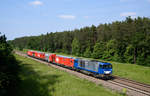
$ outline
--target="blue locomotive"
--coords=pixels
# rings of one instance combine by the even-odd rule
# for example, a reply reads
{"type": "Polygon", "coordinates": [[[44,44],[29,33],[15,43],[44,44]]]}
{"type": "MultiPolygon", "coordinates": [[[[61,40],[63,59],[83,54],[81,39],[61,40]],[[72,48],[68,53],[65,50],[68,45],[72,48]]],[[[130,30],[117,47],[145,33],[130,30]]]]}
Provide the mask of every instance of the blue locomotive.
{"type": "Polygon", "coordinates": [[[88,72],[88,74],[91,74],[97,77],[106,77],[107,78],[111,76],[112,72],[112,64],[110,63],[102,62],[93,60],[79,59],[75,59],[74,61],[74,65],[75,69],[80,70],[82,70],[88,72]]]}

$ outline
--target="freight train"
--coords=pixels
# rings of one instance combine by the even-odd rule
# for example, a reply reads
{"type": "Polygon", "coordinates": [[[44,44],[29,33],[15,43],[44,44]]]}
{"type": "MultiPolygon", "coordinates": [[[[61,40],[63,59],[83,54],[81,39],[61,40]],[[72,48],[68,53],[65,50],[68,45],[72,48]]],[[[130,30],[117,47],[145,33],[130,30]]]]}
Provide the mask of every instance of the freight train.
{"type": "Polygon", "coordinates": [[[67,68],[74,69],[74,70],[86,73],[89,75],[92,75],[96,77],[105,78],[110,79],[113,69],[112,71],[112,64],[110,63],[102,62],[94,60],[90,60],[79,58],[70,57],[66,56],[58,55],[51,53],[47,53],[36,51],[28,50],[27,53],[27,55],[38,59],[44,60],[51,63],[48,64],[55,64],[66,67],[67,68]]]}

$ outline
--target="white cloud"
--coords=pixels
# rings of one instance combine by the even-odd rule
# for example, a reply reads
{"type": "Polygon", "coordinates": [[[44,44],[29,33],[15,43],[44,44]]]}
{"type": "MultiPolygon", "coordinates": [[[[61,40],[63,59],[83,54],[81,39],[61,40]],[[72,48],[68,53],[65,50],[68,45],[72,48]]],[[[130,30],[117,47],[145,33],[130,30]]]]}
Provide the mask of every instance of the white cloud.
{"type": "Polygon", "coordinates": [[[75,19],[77,17],[73,15],[60,15],[57,17],[64,19],[75,19]]]}
{"type": "Polygon", "coordinates": [[[134,16],[135,17],[136,16],[136,12],[124,12],[120,14],[121,17],[134,16]]]}
{"type": "Polygon", "coordinates": [[[37,0],[35,1],[29,2],[30,5],[43,5],[43,2],[37,0]]]}

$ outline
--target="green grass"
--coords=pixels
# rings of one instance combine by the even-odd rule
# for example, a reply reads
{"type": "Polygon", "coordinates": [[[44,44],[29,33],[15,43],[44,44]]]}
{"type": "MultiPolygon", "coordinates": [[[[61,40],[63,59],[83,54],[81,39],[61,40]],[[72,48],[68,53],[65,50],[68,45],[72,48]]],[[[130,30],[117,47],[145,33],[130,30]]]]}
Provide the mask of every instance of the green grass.
{"type": "Polygon", "coordinates": [[[118,76],[123,77],[134,80],[136,80],[136,81],[148,84],[150,84],[150,67],[146,67],[138,65],[132,64],[123,63],[113,62],[109,62],[113,64],[113,70],[114,70],[113,74],[118,76]]]}
{"type": "Polygon", "coordinates": [[[89,81],[80,78],[58,69],[53,68],[28,58],[15,55],[15,56],[19,62],[20,60],[21,72],[20,70],[21,83],[18,89],[18,93],[16,94],[19,96],[120,96],[120,94],[116,93],[104,88],[100,85],[97,85],[89,81]]]}
{"type": "MultiPolygon", "coordinates": [[[[97,60],[107,62],[109,62],[113,64],[113,74],[118,76],[126,78],[140,82],[150,84],[150,67],[146,67],[139,65],[126,63],[122,63],[110,61],[106,61],[98,59],[95,60],[97,60]]],[[[56,54],[68,56],[72,56],[71,55],[67,55],[63,53],[56,53],[56,54]]],[[[23,51],[25,52],[28,50],[26,49],[23,51]]],[[[91,58],[85,58],[88,59],[93,59],[91,58]]]]}

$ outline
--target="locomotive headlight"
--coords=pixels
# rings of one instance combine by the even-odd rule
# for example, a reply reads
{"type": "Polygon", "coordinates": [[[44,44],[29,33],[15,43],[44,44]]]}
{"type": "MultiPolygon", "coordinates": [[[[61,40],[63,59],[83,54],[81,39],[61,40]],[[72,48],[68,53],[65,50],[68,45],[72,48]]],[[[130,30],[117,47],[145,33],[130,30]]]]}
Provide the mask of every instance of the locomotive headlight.
{"type": "Polygon", "coordinates": [[[105,74],[110,74],[112,72],[110,71],[104,71],[105,74]]]}

